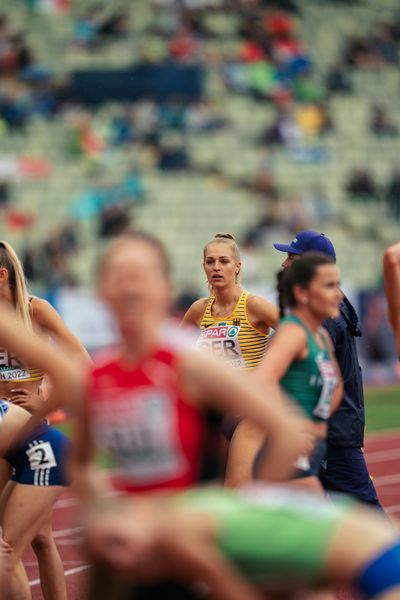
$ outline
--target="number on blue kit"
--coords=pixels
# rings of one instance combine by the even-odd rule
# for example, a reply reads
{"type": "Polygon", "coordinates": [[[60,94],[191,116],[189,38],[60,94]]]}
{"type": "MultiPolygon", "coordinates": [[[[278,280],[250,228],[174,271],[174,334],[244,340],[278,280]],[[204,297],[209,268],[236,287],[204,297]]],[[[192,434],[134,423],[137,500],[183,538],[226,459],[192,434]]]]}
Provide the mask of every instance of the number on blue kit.
{"type": "Polygon", "coordinates": [[[26,452],[29,460],[31,470],[44,469],[49,469],[53,467],[57,466],[57,464],[51,444],[48,442],[42,442],[38,444],[32,444],[26,452]]]}

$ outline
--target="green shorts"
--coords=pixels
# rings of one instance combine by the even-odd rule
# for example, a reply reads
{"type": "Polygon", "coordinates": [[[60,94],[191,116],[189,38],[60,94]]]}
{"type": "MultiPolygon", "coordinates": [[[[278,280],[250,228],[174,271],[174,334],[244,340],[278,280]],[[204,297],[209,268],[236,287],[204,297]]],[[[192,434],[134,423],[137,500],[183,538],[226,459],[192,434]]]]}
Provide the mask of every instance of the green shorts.
{"type": "Polygon", "coordinates": [[[213,488],[192,491],[181,495],[179,501],[186,511],[207,513],[216,518],[219,525],[219,530],[217,542],[220,550],[246,577],[259,584],[275,583],[312,584],[322,582],[328,549],[334,534],[352,508],[354,503],[344,500],[342,504],[335,504],[306,493],[273,486],[255,485],[242,491],[213,488]]]}

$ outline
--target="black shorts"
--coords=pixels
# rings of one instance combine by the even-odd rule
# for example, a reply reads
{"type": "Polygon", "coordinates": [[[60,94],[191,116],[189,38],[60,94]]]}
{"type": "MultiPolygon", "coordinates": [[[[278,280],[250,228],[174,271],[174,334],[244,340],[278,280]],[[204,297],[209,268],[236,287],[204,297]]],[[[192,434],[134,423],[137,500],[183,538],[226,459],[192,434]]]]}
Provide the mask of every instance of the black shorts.
{"type": "Polygon", "coordinates": [[[319,477],[325,490],[342,493],[350,495],[359,501],[369,504],[378,508],[382,508],[379,501],[375,487],[370,476],[362,448],[344,447],[338,447],[328,444],[326,456],[322,462],[319,477]]]}

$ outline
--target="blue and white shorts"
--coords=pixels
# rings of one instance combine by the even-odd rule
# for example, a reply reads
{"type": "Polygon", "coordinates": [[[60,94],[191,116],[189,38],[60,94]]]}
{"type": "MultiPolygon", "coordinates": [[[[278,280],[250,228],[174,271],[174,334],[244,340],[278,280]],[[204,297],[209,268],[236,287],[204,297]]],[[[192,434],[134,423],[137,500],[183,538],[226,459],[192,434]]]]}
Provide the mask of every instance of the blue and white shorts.
{"type": "Polygon", "coordinates": [[[39,486],[69,486],[69,481],[66,472],[66,465],[71,449],[71,442],[65,434],[47,424],[43,423],[33,431],[29,438],[6,454],[4,458],[13,468],[11,480],[21,484],[39,486]]]}

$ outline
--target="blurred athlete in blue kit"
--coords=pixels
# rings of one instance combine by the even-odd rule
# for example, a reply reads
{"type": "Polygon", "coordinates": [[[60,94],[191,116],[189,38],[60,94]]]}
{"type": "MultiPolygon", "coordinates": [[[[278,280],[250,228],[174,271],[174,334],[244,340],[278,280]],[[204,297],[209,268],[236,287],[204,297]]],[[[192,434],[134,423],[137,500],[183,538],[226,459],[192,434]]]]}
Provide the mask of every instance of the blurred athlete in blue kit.
{"type": "MultiPolygon", "coordinates": [[[[362,502],[381,508],[377,493],[370,477],[363,452],[365,421],[365,412],[362,375],[358,360],[356,338],[362,335],[357,314],[349,300],[344,296],[340,306],[340,317],[328,319],[322,324],[328,331],[333,342],[336,358],[342,374],[344,386],[343,401],[329,421],[327,455],[321,466],[319,477],[325,490],[349,494],[362,502]]],[[[301,231],[289,244],[274,244],[275,249],[288,254],[281,266],[287,268],[292,262],[305,253],[311,251],[323,252],[336,260],[336,254],[333,244],[324,234],[309,230],[301,231]]]]}

